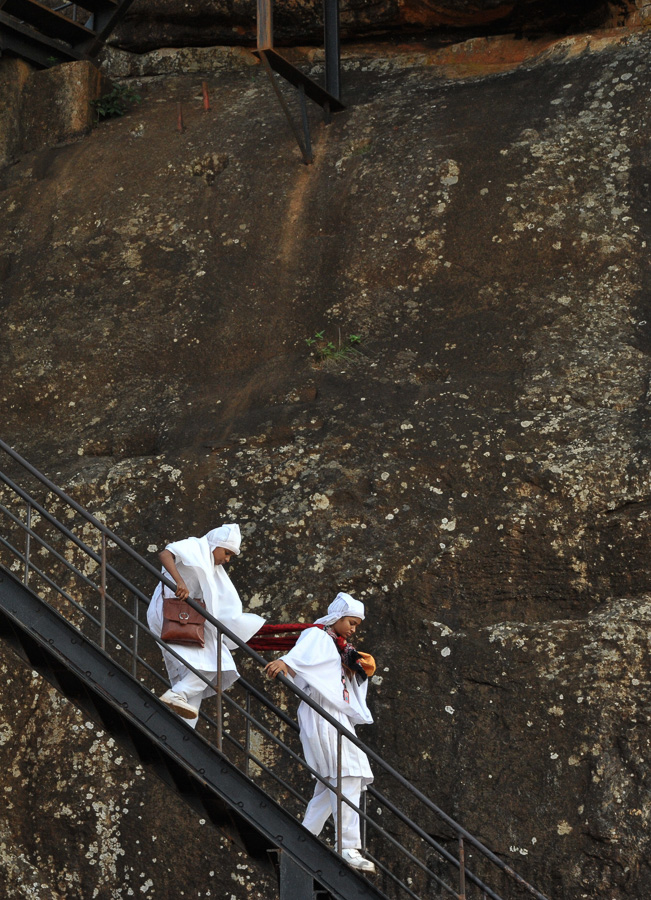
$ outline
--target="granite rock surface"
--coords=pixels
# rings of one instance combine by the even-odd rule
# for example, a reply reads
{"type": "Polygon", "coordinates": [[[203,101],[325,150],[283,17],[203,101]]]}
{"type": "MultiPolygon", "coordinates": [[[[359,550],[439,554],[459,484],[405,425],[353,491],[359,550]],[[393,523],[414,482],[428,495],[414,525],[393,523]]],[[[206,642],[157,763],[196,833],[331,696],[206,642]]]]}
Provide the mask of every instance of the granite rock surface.
{"type": "MultiPolygon", "coordinates": [[[[246,550],[230,572],[248,608],[275,621],[309,620],[343,588],[368,604],[363,643],[380,661],[372,702],[377,724],[362,736],[554,900],[638,900],[649,893],[645,764],[651,736],[648,694],[649,390],[649,34],[617,35],[580,52],[570,43],[513,71],[453,80],[434,66],[377,59],[349,60],[344,73],[345,110],[327,127],[311,112],[316,162],[307,167],[260,68],[139,79],[142,103],[75,144],[27,155],[0,173],[0,396],[4,438],[151,560],[167,542],[235,519],[242,526],[246,550]],[[202,108],[201,81],[208,79],[212,109],[202,108]],[[185,132],[177,132],[178,102],[183,105],[185,132]]],[[[187,828],[197,853],[194,897],[268,897],[272,889],[233,850],[200,856],[204,827],[5,650],[0,745],[6,797],[0,865],[13,898],[179,896],[181,882],[151,852],[187,828]]]]}

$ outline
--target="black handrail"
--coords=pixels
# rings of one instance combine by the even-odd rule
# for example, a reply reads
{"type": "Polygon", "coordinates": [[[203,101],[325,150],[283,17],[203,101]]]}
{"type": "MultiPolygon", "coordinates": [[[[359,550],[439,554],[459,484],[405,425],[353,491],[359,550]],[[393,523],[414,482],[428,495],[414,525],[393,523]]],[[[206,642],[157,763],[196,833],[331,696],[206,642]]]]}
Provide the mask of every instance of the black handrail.
{"type": "MultiPolygon", "coordinates": [[[[460,870],[461,894],[454,891],[365,812],[359,809],[342,795],[340,785],[334,788],[340,802],[345,802],[354,809],[378,832],[400,848],[401,852],[460,900],[465,900],[464,876],[492,900],[502,899],[466,866],[463,856],[463,840],[467,843],[537,900],[548,900],[545,896],[530,885],[500,858],[442,810],[376,753],[337,721],[285,676],[279,674],[278,679],[301,700],[320,714],[339,733],[339,744],[344,738],[358,747],[416,799],[448,825],[458,836],[460,843],[460,856],[459,860],[443,847],[405,813],[373,787],[372,794],[415,835],[453,866],[460,870]]],[[[148,573],[174,591],[176,585],[112,531],[0,439],[0,448],[38,481],[103,535],[103,554],[97,553],[4,473],[0,470],[0,479],[5,485],[58,530],[82,552],[91,558],[141,602],[149,603],[149,597],[106,561],[106,539],[112,542],[148,573]]],[[[267,661],[218,620],[191,599],[187,601],[217,629],[218,638],[222,633],[260,666],[265,666],[267,661]]],[[[155,641],[187,666],[187,662],[168,645],[155,635],[137,618],[124,609],[104,591],[103,599],[109,598],[135,625],[136,633],[141,629],[150,634],[155,641]]],[[[269,710],[286,723],[291,720],[293,728],[298,729],[297,725],[263,693],[241,679],[242,686],[253,693],[269,710]]],[[[273,736],[259,721],[255,720],[258,727],[279,743],[313,775],[321,781],[327,783],[281,741],[273,736]]],[[[44,544],[34,531],[4,507],[0,507],[18,526],[44,544]]],[[[71,567],[87,582],[87,578],[52,548],[58,560],[71,567]]],[[[31,563],[27,556],[11,548],[24,561],[26,573],[31,563]]],[[[216,691],[221,701],[223,695],[230,704],[235,702],[223,694],[219,684],[216,691]]],[[[134,663],[140,662],[151,670],[150,666],[136,652],[134,663]]],[[[47,576],[31,564],[33,570],[53,584],[47,576]]],[[[134,655],[122,640],[116,638],[125,651],[134,655]]],[[[414,892],[392,876],[409,894],[414,892]]],[[[211,684],[200,672],[196,672],[207,684],[211,684]]],[[[220,734],[222,715],[216,725],[220,734]]],[[[8,542],[0,538],[0,543],[9,547],[8,542]]],[[[79,606],[66,592],[65,597],[79,606]]],[[[249,713],[245,713],[248,728],[249,713]]],[[[112,639],[117,637],[109,632],[112,639]]]]}

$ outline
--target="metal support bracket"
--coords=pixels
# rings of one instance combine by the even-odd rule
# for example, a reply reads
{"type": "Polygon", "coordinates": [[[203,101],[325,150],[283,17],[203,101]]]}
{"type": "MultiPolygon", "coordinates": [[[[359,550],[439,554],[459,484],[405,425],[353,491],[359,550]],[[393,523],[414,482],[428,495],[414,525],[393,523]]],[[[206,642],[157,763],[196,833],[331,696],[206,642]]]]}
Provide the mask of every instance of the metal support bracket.
{"type": "MultiPolygon", "coordinates": [[[[270,65],[265,51],[261,50],[257,53],[265,68],[267,74],[292,131],[300,149],[303,158],[303,162],[307,165],[312,163],[311,144],[309,137],[309,127],[307,131],[307,139],[304,145],[300,134],[295,124],[290,111],[277,83],[273,72],[270,65]]],[[[303,125],[305,131],[307,125],[307,115],[303,125]]]]}
{"type": "Polygon", "coordinates": [[[314,881],[312,876],[293,861],[289,855],[281,850],[279,854],[279,900],[314,900],[314,881]]]}
{"type": "Polygon", "coordinates": [[[257,0],[257,50],[253,53],[261,60],[299,147],[305,164],[310,164],[313,160],[312,145],[307,110],[306,97],[323,107],[325,124],[330,124],[332,113],[346,108],[340,99],[339,0],[323,0],[326,85],[325,89],[278,53],[273,46],[273,23],[272,0],[257,0]],[[274,76],[274,72],[297,88],[302,126],[302,138],[274,76]]]}

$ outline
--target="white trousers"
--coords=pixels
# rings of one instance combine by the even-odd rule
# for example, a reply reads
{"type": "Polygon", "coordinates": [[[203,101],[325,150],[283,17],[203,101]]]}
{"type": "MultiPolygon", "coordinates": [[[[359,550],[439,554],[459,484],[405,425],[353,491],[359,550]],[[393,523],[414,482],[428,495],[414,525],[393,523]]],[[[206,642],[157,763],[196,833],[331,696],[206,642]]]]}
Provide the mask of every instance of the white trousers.
{"type": "MultiPolygon", "coordinates": [[[[303,825],[315,835],[319,835],[331,814],[335,822],[337,817],[337,795],[322,782],[317,781],[313,796],[306,809],[303,825]]],[[[360,827],[359,814],[342,801],[342,848],[352,848],[361,849],[360,827]]],[[[360,804],[362,781],[361,777],[351,776],[343,776],[341,780],[343,795],[359,808],[360,804]]],[[[336,788],[336,778],[328,778],[327,782],[336,788]]]]}
{"type": "MultiPolygon", "coordinates": [[[[192,728],[196,728],[198,721],[198,714],[202,700],[202,696],[207,687],[206,683],[199,678],[195,673],[190,670],[186,670],[184,677],[179,681],[172,685],[172,689],[177,693],[191,706],[197,710],[197,717],[193,719],[186,719],[185,722],[192,728]]],[[[201,672],[207,679],[216,678],[215,673],[211,672],[201,672]]]]}

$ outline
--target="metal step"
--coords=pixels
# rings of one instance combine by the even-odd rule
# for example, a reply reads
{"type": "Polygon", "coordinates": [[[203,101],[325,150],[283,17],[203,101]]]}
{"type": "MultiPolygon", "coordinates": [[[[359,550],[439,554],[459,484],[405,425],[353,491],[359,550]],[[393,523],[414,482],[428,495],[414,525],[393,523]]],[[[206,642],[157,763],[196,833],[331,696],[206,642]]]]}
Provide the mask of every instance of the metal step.
{"type": "Polygon", "coordinates": [[[282,849],[299,870],[338,900],[387,900],[386,895],[342,862],[341,858],[315,837],[202,736],[188,726],[147,689],[4,568],[0,567],[0,639],[117,740],[123,748],[159,777],[194,808],[206,814],[213,825],[225,833],[263,865],[270,867],[269,849],[282,849]]]}

